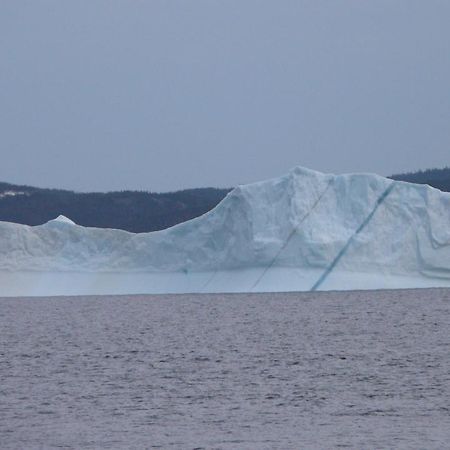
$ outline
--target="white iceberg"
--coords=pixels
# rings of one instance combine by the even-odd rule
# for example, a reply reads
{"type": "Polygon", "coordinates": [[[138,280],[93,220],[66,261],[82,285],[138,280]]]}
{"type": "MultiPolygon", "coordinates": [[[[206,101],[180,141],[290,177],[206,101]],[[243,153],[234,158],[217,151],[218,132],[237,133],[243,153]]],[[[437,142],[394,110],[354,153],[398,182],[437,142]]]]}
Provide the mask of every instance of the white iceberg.
{"type": "Polygon", "coordinates": [[[427,186],[395,181],[371,174],[329,175],[297,167],[286,176],[236,188],[215,208],[203,216],[162,231],[136,234],[119,230],[81,227],[63,216],[42,225],[33,227],[0,221],[0,296],[216,292],[252,292],[405,288],[450,286],[450,195],[427,186]]]}

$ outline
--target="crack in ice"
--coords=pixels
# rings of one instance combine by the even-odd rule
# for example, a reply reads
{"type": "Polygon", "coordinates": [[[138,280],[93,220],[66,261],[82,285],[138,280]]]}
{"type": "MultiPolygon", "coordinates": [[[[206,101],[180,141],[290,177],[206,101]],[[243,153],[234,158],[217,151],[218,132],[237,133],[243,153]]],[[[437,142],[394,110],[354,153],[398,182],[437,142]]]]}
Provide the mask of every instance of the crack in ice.
{"type": "Polygon", "coordinates": [[[252,286],[251,291],[253,291],[267,273],[273,266],[279,257],[285,249],[292,238],[299,230],[300,227],[304,222],[311,214],[317,206],[335,180],[333,178],[328,181],[328,183],[326,187],[316,200],[308,212],[302,217],[298,223],[293,229],[279,250],[269,264],[265,267],[263,271],[252,286]]]}
{"type": "Polygon", "coordinates": [[[347,241],[343,248],[340,250],[332,262],[323,273],[312,287],[310,290],[315,291],[320,287],[325,280],[334,269],[340,260],[348,250],[354,240],[363,230],[370,221],[375,214],[380,205],[383,203],[386,198],[392,191],[395,185],[395,182],[392,182],[389,186],[381,195],[377,200],[375,205],[373,209],[347,241]]]}

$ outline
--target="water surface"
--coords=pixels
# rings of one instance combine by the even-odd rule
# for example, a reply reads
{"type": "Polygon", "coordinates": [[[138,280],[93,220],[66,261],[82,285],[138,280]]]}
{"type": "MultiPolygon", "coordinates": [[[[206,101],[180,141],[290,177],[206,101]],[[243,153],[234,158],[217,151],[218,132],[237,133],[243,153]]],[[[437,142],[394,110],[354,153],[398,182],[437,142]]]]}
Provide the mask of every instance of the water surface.
{"type": "Polygon", "coordinates": [[[148,448],[180,449],[207,448],[267,449],[314,448],[448,448],[450,438],[450,289],[427,289],[423,290],[271,294],[184,295],[26,298],[0,299],[0,447],[4,449],[66,448],[101,449],[148,448]]]}

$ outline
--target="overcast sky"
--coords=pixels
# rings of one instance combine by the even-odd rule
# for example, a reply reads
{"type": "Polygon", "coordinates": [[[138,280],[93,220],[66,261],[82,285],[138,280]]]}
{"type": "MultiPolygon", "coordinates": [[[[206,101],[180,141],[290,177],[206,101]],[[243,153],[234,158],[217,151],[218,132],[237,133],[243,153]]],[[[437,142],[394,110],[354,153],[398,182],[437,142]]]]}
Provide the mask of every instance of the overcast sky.
{"type": "Polygon", "coordinates": [[[0,180],[41,186],[88,190],[140,189],[162,191],[205,186],[229,186],[277,176],[297,165],[334,173],[361,171],[388,174],[417,169],[450,165],[450,0],[270,0],[145,0],[71,0],[0,0],[0,180]]]}

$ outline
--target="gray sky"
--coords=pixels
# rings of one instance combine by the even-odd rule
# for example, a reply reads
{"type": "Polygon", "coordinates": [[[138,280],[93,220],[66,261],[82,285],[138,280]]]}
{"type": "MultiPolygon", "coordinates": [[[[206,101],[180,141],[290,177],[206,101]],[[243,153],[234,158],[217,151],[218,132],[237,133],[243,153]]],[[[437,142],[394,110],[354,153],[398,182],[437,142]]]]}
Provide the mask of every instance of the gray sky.
{"type": "Polygon", "coordinates": [[[120,0],[54,0],[0,0],[0,180],[42,186],[87,190],[139,189],[161,191],[204,186],[229,186],[277,176],[298,165],[329,172],[371,171],[383,174],[450,165],[450,1],[446,0],[219,0],[120,0]]]}

